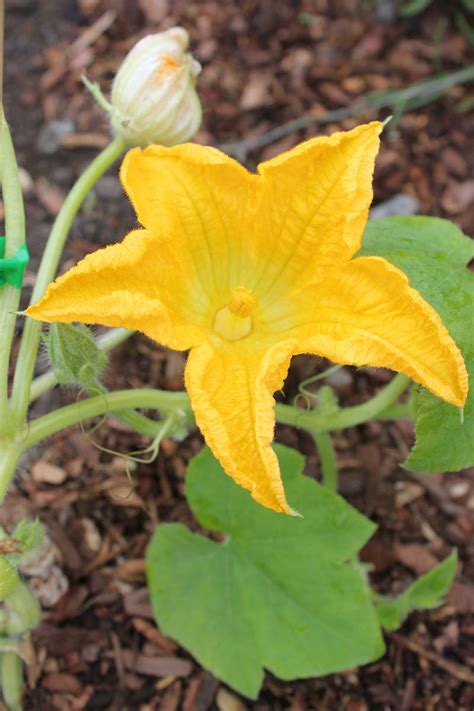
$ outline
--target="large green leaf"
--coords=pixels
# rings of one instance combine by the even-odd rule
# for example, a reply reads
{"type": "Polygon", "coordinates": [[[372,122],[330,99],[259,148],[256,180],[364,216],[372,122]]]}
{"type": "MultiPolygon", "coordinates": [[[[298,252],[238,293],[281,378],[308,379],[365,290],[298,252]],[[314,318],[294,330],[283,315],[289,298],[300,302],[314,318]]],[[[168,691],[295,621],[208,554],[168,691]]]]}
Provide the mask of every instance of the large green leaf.
{"type": "Polygon", "coordinates": [[[302,518],[285,516],[261,507],[226,475],[207,447],[194,459],[188,469],[186,492],[190,504],[202,526],[227,534],[220,543],[192,533],[179,523],[158,526],[147,552],[148,583],[156,620],[163,631],[177,640],[218,677],[243,694],[255,699],[262,683],[264,667],[284,679],[322,675],[372,661],[383,653],[384,647],[377,618],[364,577],[354,555],[374,531],[374,525],[337,496],[301,474],[304,459],[294,451],[277,445],[276,450],[284,476],[285,488],[291,505],[303,514],[302,518]]]}
{"type": "Polygon", "coordinates": [[[416,387],[415,394],[416,443],[406,463],[407,468],[417,471],[455,471],[474,465],[474,275],[465,267],[474,255],[474,243],[453,224],[445,220],[425,217],[392,217],[370,221],[364,235],[361,254],[383,256],[406,273],[411,283],[437,311],[462,352],[469,372],[471,385],[464,411],[452,406],[437,398],[424,389],[416,387]]]}

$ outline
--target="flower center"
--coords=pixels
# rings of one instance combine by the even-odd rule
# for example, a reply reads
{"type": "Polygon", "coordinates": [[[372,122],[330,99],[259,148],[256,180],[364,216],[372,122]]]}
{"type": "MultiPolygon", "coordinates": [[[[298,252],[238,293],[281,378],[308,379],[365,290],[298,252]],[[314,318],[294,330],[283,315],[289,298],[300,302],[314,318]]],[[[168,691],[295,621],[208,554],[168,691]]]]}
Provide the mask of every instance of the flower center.
{"type": "Polygon", "coordinates": [[[181,68],[181,64],[173,55],[169,54],[163,54],[161,57],[161,64],[159,70],[160,73],[164,74],[175,71],[181,68]]]}
{"type": "Polygon", "coordinates": [[[252,319],[251,314],[252,310],[255,305],[255,299],[251,290],[244,287],[238,287],[233,290],[228,304],[224,307],[217,311],[214,321],[214,329],[216,333],[227,340],[233,341],[241,339],[248,335],[252,330],[252,319]]]}

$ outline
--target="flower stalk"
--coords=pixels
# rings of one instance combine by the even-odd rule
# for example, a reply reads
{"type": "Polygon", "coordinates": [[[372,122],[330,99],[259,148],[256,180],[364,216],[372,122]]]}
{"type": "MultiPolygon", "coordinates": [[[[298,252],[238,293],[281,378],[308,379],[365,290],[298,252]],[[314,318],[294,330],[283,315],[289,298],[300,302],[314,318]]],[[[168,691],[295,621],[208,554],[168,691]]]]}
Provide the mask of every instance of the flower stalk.
{"type": "MultiPolygon", "coordinates": [[[[128,146],[122,138],[117,137],[101,152],[81,175],[69,193],[55,221],[42,258],[31,300],[31,304],[42,296],[47,287],[55,275],[68,234],[73,221],[91,188],[107,170],[123,153],[128,146]]],[[[18,427],[24,422],[30,399],[30,390],[42,328],[42,324],[29,319],[25,323],[25,327],[22,339],[14,378],[11,405],[12,418],[14,426],[18,427]]]]}

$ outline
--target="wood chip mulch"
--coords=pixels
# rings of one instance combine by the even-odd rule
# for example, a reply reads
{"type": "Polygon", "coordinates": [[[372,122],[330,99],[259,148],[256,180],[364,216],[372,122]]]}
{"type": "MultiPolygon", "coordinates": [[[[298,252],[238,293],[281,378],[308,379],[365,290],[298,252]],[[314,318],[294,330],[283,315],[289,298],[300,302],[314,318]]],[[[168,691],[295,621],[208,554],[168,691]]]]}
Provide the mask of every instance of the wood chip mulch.
{"type": "MultiPolygon", "coordinates": [[[[26,456],[0,516],[2,525],[12,526],[22,516],[39,516],[48,531],[44,547],[25,571],[44,608],[43,621],[33,636],[26,708],[36,710],[243,711],[311,711],[472,711],[474,650],[474,469],[454,474],[414,475],[399,468],[414,438],[410,423],[371,423],[335,434],[341,493],[380,526],[361,557],[372,566],[372,583],[380,592],[396,594],[457,546],[460,561],[457,580],[442,608],[412,615],[399,632],[387,635],[387,656],[374,664],[324,678],[283,683],[267,675],[259,700],[252,703],[223,686],[154,625],[145,585],[144,554],[151,533],[161,521],[179,521],[196,528],[183,494],[186,463],[202,444],[195,432],[180,444],[166,440],[155,463],[130,467],[118,453],[136,450],[148,443],[111,418],[96,431],[74,429],[59,434],[26,456]]],[[[403,20],[394,17],[397,2],[381,2],[377,12],[362,0],[231,0],[227,1],[115,0],[11,0],[7,5],[5,103],[17,148],[29,221],[29,241],[33,258],[25,284],[31,286],[47,233],[70,185],[109,136],[105,118],[79,81],[82,71],[108,91],[113,72],[130,46],[143,34],[180,23],[190,30],[193,52],[204,68],[198,86],[206,110],[197,141],[218,144],[262,134],[300,116],[322,114],[351,104],[367,93],[407,86],[438,72],[458,69],[472,62],[472,50],[441,1],[419,17],[403,20]]],[[[375,177],[375,203],[401,193],[415,198],[421,213],[447,217],[472,233],[474,185],[472,174],[472,92],[465,85],[454,87],[437,101],[397,117],[384,139],[375,177]]],[[[119,240],[135,220],[114,171],[102,179],[74,225],[62,268],[66,268],[99,245],[119,240]]],[[[106,378],[110,388],[155,386],[181,389],[184,356],[164,351],[138,335],[114,354],[106,378]]],[[[346,368],[335,374],[332,384],[344,404],[364,401],[389,378],[387,373],[346,368]]],[[[277,438],[307,454],[306,474],[319,477],[319,461],[313,444],[306,434],[279,426],[277,438]]],[[[246,156],[250,167],[318,132],[315,126],[286,137],[246,156]]],[[[300,380],[326,367],[319,358],[296,358],[284,392],[294,398],[300,380]]],[[[32,416],[75,398],[74,392],[52,393],[34,405],[32,416]]],[[[319,130],[349,129],[372,114],[328,124],[319,130]]]]}

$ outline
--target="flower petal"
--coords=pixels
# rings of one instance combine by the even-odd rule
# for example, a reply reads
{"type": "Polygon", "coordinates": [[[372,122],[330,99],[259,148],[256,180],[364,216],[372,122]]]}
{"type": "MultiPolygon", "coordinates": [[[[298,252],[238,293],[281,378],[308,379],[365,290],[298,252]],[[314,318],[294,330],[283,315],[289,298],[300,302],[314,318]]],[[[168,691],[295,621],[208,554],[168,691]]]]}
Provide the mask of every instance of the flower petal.
{"type": "Polygon", "coordinates": [[[293,149],[259,165],[258,169],[262,177],[262,202],[257,231],[273,248],[267,249],[268,259],[260,275],[261,287],[274,298],[275,292],[284,291],[307,280],[320,281],[326,278],[328,270],[337,269],[340,263],[351,258],[359,248],[373,194],[371,185],[375,159],[379,146],[379,135],[382,129],[382,123],[374,122],[346,132],[335,133],[328,137],[319,137],[306,141],[293,149]]]}
{"type": "Polygon", "coordinates": [[[186,144],[167,148],[160,146],[150,146],[144,150],[134,149],[127,154],[121,167],[121,179],[136,209],[139,221],[148,229],[162,229],[173,234],[177,251],[190,254],[198,277],[213,302],[225,303],[230,290],[241,285],[242,275],[256,260],[256,245],[251,229],[255,207],[255,190],[258,179],[235,161],[216,149],[193,144],[186,144]]]}
{"type": "Polygon", "coordinates": [[[295,301],[295,314],[299,314],[303,324],[286,334],[299,339],[298,352],[322,355],[337,363],[386,367],[405,374],[431,391],[436,395],[457,406],[464,405],[467,392],[467,374],[462,355],[436,312],[409,284],[406,275],[381,257],[360,257],[340,267],[336,277],[323,284],[303,290],[295,301]]]}
{"type": "Polygon", "coordinates": [[[41,300],[26,311],[29,317],[50,322],[66,322],[77,321],[112,326],[121,326],[142,331],[155,341],[178,350],[184,350],[203,341],[206,335],[202,314],[202,307],[180,262],[176,257],[168,241],[147,230],[138,230],[130,233],[121,243],[106,247],[89,255],[50,285],[41,300]]]}
{"type": "Polygon", "coordinates": [[[271,447],[275,422],[273,393],[281,387],[287,372],[291,355],[286,344],[276,346],[265,352],[223,343],[215,346],[209,341],[191,350],[185,372],[185,381],[197,422],[209,446],[228,474],[239,484],[250,491],[256,501],[276,511],[292,513],[286,501],[277,459],[271,447]]]}

